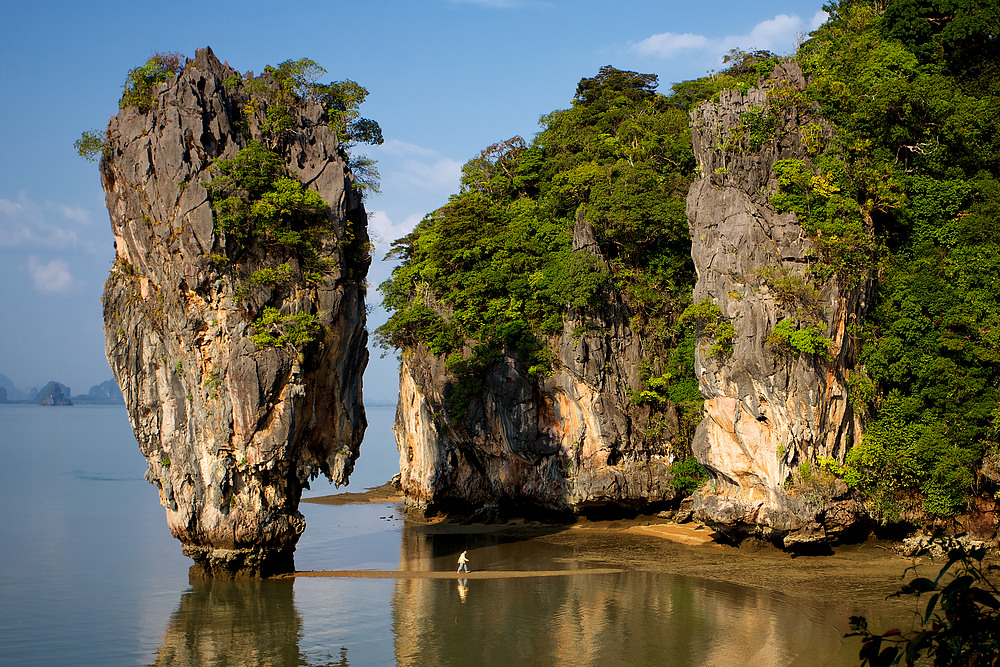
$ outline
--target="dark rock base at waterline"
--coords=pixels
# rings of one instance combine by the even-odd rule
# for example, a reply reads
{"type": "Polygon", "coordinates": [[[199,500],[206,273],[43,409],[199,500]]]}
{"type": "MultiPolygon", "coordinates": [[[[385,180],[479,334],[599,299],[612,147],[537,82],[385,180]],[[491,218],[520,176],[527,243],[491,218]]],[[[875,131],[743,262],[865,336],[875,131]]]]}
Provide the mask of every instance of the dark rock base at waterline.
{"type": "Polygon", "coordinates": [[[241,579],[253,579],[266,578],[294,572],[294,548],[266,550],[254,549],[224,549],[186,544],[183,548],[184,555],[190,557],[194,562],[189,571],[190,578],[241,579]]]}

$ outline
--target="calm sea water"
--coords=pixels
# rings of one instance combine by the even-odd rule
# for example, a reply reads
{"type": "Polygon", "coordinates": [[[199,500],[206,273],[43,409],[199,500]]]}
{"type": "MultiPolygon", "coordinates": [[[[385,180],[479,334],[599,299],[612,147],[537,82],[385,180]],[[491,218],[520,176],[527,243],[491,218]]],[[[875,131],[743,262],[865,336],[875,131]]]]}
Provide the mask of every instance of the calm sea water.
{"type": "MultiPolygon", "coordinates": [[[[486,580],[305,579],[257,582],[188,582],[189,561],[168,532],[155,489],[143,480],[144,464],[122,408],[90,406],[48,407],[2,405],[0,419],[0,665],[504,665],[722,665],[851,664],[850,653],[842,644],[843,608],[808,608],[775,593],[650,572],[486,580]]],[[[297,569],[451,570],[458,552],[468,548],[474,567],[513,570],[553,570],[577,567],[571,553],[534,542],[506,542],[490,536],[428,536],[406,526],[394,505],[370,504],[337,507],[303,503],[308,526],[296,554],[297,569]]],[[[370,427],[350,490],[381,484],[399,469],[391,436],[393,408],[369,408],[370,427]]],[[[324,482],[307,496],[332,492],[324,482]]]]}

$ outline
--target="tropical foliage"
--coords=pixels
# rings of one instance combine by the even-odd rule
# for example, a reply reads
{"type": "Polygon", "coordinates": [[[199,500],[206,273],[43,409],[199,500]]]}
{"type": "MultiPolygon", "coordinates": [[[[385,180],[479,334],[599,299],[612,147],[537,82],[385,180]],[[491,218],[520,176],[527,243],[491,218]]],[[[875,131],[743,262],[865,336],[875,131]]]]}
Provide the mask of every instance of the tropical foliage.
{"type": "Polygon", "coordinates": [[[79,139],[74,142],[74,147],[78,155],[90,161],[97,161],[103,156],[107,154],[109,149],[109,145],[106,138],[106,134],[96,130],[92,130],[84,131],[79,139]]]}
{"type": "Polygon", "coordinates": [[[934,579],[916,576],[892,597],[907,595],[919,598],[926,595],[927,602],[917,614],[918,627],[907,632],[896,628],[877,634],[870,631],[865,616],[851,617],[851,636],[862,637],[862,646],[859,652],[860,664],[875,667],[899,665],[931,664],[942,667],[965,665],[996,665],[1000,656],[1000,589],[997,582],[998,565],[985,562],[986,548],[969,549],[952,540],[944,540],[943,545],[947,550],[946,561],[934,579]]]}
{"type": "Polygon", "coordinates": [[[886,2],[855,1],[829,5],[830,20],[803,45],[796,57],[811,80],[808,95],[837,130],[809,169],[791,160],[774,165],[781,187],[774,204],[798,212],[822,242],[835,268],[855,276],[870,263],[879,280],[873,309],[857,332],[863,343],[857,387],[865,387],[864,409],[872,416],[861,445],[848,454],[846,480],[869,497],[871,508],[885,520],[897,520],[910,508],[945,516],[963,510],[969,492],[994,493],[996,488],[976,471],[985,454],[996,449],[1000,428],[1000,293],[995,286],[1000,270],[1000,248],[995,231],[1000,203],[1000,7],[984,0],[897,0],[886,2]]]}
{"type": "Polygon", "coordinates": [[[123,88],[123,93],[119,105],[121,109],[135,108],[142,113],[147,113],[154,105],[153,86],[163,83],[170,77],[182,71],[184,67],[184,55],[174,52],[154,52],[148,61],[143,65],[130,70],[123,88]]]}
{"type": "Polygon", "coordinates": [[[649,343],[650,357],[644,367],[645,388],[633,400],[660,410],[676,397],[689,427],[698,419],[701,403],[693,373],[694,323],[681,322],[677,316],[689,305],[694,276],[685,213],[685,194],[695,172],[686,109],[709,91],[691,91],[669,97],[658,93],[656,76],[603,67],[595,77],[581,80],[570,108],[544,115],[540,132],[530,144],[518,136],[488,147],[463,167],[462,191],[420,223],[413,233],[395,243],[392,255],[404,261],[380,289],[392,317],[376,334],[382,346],[402,348],[425,343],[434,354],[448,354],[449,367],[462,379],[452,390],[453,416],[460,415],[479,389],[481,377],[504,352],[517,358],[531,377],[550,372],[551,336],[562,333],[568,312],[576,314],[577,336],[587,331],[588,322],[622,298],[633,313],[633,324],[649,343]],[[593,247],[573,248],[574,228],[593,240],[593,247]]]}
{"type": "Polygon", "coordinates": [[[289,315],[283,315],[276,309],[272,307],[266,307],[260,317],[251,324],[254,332],[250,337],[257,347],[271,346],[276,347],[290,346],[299,347],[313,341],[320,331],[321,327],[315,315],[304,313],[297,313],[289,315]]]}
{"type": "Polygon", "coordinates": [[[316,191],[305,188],[301,182],[289,175],[280,156],[256,141],[252,141],[233,158],[217,160],[212,167],[215,176],[209,186],[209,194],[213,202],[216,230],[238,239],[244,243],[254,240],[291,247],[307,253],[313,253],[322,233],[329,232],[330,222],[327,205],[316,191]]]}
{"type": "Polygon", "coordinates": [[[359,144],[379,145],[383,143],[382,129],[376,121],[361,116],[359,108],[368,96],[368,90],[356,82],[349,80],[322,83],[318,80],[328,72],[312,59],[304,58],[297,60],[286,60],[276,67],[266,66],[265,76],[247,81],[237,76],[230,77],[225,83],[227,90],[238,91],[243,87],[249,98],[241,110],[249,119],[263,110],[264,120],[259,126],[271,148],[276,146],[294,126],[291,108],[303,99],[318,104],[323,108],[323,119],[339,139],[338,152],[352,170],[355,185],[363,194],[367,192],[378,193],[380,188],[378,172],[375,161],[362,154],[355,154],[352,149],[359,144]]]}

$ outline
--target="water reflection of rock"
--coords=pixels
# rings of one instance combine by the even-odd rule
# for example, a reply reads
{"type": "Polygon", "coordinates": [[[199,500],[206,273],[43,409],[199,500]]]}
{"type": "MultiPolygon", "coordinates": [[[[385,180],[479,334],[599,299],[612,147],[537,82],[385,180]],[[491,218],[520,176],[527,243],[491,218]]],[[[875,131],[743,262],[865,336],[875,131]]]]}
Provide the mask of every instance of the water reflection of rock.
{"type": "MultiPolygon", "coordinates": [[[[841,651],[842,624],[847,610],[833,607],[813,608],[776,593],[655,572],[627,571],[618,574],[499,579],[439,580],[413,578],[398,580],[393,597],[393,627],[396,637],[397,665],[465,664],[494,665],[664,664],[686,665],[789,664],[842,654],[830,664],[852,664],[849,652],[841,651]]],[[[429,535],[405,530],[400,569],[444,569],[452,564],[456,536],[429,535]]],[[[494,546],[470,546],[470,556],[480,561],[498,564],[497,569],[555,569],[552,562],[534,563],[523,559],[531,541],[507,544],[494,539],[494,546]]]]}
{"type": "Polygon", "coordinates": [[[183,593],[178,608],[171,618],[154,664],[158,666],[194,667],[204,665],[303,665],[298,643],[303,623],[293,601],[293,582],[289,580],[241,581],[193,581],[190,589],[183,593]]]}

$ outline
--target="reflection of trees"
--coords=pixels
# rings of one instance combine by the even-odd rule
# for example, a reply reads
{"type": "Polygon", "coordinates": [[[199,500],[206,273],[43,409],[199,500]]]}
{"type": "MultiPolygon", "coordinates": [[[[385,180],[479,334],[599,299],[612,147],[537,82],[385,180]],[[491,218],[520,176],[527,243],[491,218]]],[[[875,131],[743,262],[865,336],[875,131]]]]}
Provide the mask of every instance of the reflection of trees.
{"type": "MultiPolygon", "coordinates": [[[[512,579],[467,579],[464,592],[457,580],[407,579],[397,580],[393,600],[393,624],[396,637],[396,656],[398,666],[442,664],[504,665],[657,664],[697,665],[788,664],[818,656],[834,656],[840,648],[842,631],[838,625],[844,610],[806,608],[772,592],[653,572],[630,571],[606,575],[577,575],[512,579]]],[[[409,563],[411,570],[428,563],[427,569],[440,569],[455,547],[433,544],[439,537],[404,530],[402,563],[409,563]]],[[[490,556],[487,548],[473,553],[480,560],[490,556]]],[[[500,550],[528,548],[517,544],[502,544],[500,550]]]]}

